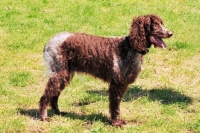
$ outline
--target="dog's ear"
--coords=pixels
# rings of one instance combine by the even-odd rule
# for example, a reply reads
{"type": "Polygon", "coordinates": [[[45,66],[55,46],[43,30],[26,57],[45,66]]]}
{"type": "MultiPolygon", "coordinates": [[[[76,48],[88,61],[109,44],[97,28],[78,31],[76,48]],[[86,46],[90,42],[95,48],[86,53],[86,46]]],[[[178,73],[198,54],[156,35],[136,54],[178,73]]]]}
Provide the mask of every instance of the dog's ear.
{"type": "Polygon", "coordinates": [[[151,20],[149,16],[140,16],[135,18],[134,18],[132,23],[131,26],[131,27],[129,35],[129,43],[131,44],[132,48],[137,50],[140,51],[145,51],[146,49],[147,41],[146,37],[146,33],[149,29],[150,32],[150,26],[151,20]]]}
{"type": "Polygon", "coordinates": [[[149,15],[149,16],[151,23],[159,23],[163,25],[164,24],[162,19],[158,16],[153,14],[149,15]]]}

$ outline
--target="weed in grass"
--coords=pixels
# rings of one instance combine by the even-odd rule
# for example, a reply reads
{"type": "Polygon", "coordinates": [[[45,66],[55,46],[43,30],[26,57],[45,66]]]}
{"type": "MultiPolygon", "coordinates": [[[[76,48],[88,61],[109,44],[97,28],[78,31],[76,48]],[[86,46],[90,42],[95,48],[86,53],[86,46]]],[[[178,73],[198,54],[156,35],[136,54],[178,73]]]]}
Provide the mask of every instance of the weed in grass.
{"type": "Polygon", "coordinates": [[[176,107],[174,105],[170,106],[171,105],[167,106],[162,106],[161,112],[162,114],[171,116],[176,115],[176,110],[174,108],[176,107]]]}
{"type": "Polygon", "coordinates": [[[8,79],[10,79],[10,83],[11,85],[20,87],[24,87],[30,83],[33,79],[32,74],[29,72],[14,72],[10,74],[10,78],[8,79]]]}
{"type": "Polygon", "coordinates": [[[9,133],[7,132],[24,132],[26,128],[26,124],[23,119],[15,118],[8,117],[6,118],[10,118],[2,122],[0,122],[0,132],[4,133],[3,132],[9,133]]]}
{"type": "Polygon", "coordinates": [[[103,133],[104,132],[102,127],[97,127],[99,128],[92,129],[92,131],[90,132],[95,133],[103,133]]]}
{"type": "Polygon", "coordinates": [[[199,133],[200,131],[200,120],[195,121],[197,122],[192,123],[191,122],[188,126],[191,132],[194,132],[199,133]]]}
{"type": "Polygon", "coordinates": [[[56,127],[51,129],[50,133],[69,133],[70,132],[68,127],[58,126],[56,127]]]}
{"type": "Polygon", "coordinates": [[[189,44],[186,42],[177,42],[174,44],[174,48],[175,47],[178,49],[186,49],[192,45],[193,44],[189,44]]]}

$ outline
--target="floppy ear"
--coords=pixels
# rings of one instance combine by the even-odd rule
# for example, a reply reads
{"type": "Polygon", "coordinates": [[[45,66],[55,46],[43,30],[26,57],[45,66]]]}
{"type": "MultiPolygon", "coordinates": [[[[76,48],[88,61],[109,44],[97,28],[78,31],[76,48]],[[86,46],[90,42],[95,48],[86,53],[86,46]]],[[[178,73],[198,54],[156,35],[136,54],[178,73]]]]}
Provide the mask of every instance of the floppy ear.
{"type": "Polygon", "coordinates": [[[147,42],[146,35],[146,31],[150,30],[150,21],[151,21],[149,16],[142,16],[134,18],[132,23],[130,32],[129,37],[129,43],[131,44],[132,48],[137,50],[140,51],[144,51],[146,50],[147,42]]]}

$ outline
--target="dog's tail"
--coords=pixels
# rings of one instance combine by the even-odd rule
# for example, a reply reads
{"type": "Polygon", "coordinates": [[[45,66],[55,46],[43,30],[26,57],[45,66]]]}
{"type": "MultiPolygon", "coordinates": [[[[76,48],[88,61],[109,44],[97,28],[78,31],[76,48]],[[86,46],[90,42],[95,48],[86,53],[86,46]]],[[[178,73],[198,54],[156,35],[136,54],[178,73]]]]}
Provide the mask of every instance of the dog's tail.
{"type": "Polygon", "coordinates": [[[62,58],[62,54],[60,48],[60,47],[64,42],[69,37],[73,35],[72,33],[65,32],[61,32],[63,33],[60,33],[56,35],[52,38],[50,40],[45,46],[43,50],[43,55],[44,61],[46,65],[48,72],[48,73],[51,77],[55,72],[61,71],[59,70],[63,67],[60,66],[60,59],[62,58]]]}

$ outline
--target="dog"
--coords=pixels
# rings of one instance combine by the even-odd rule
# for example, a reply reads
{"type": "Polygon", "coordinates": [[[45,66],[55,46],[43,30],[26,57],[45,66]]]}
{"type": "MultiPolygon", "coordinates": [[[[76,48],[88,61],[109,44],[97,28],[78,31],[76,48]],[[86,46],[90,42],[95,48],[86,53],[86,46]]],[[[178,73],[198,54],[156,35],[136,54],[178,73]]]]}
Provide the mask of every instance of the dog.
{"type": "Polygon", "coordinates": [[[60,114],[60,111],[58,107],[58,100],[59,96],[62,91],[70,82],[75,72],[87,73],[92,75],[103,80],[104,81],[109,83],[109,108],[111,116],[111,124],[114,126],[122,126],[126,124],[125,120],[120,118],[120,104],[121,100],[129,85],[135,81],[141,70],[141,65],[143,60],[143,56],[147,53],[149,48],[153,45],[161,48],[166,49],[166,45],[161,38],[168,38],[172,36],[173,32],[163,27],[163,21],[159,16],[152,14],[148,15],[140,16],[134,18],[128,35],[121,37],[112,38],[95,36],[83,33],[79,33],[63,32],[56,35],[45,45],[44,50],[44,59],[47,65],[49,72],[50,77],[48,81],[43,95],[40,99],[39,104],[39,111],[41,120],[50,120],[47,116],[47,108],[49,103],[56,114],[60,114]]]}

